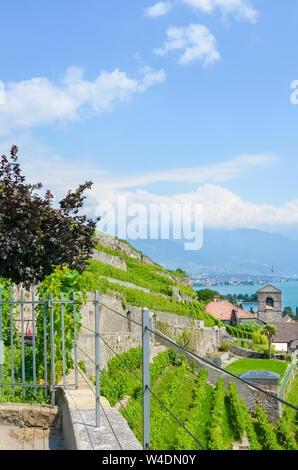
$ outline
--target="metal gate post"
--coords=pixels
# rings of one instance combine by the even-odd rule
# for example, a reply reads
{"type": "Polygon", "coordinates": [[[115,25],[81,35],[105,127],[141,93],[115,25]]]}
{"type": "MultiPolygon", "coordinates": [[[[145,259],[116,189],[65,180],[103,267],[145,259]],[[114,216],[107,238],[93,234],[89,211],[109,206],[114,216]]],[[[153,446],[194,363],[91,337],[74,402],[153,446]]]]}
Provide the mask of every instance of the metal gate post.
{"type": "Polygon", "coordinates": [[[142,372],[143,386],[143,450],[150,450],[150,389],[149,391],[150,383],[150,343],[149,332],[148,327],[150,327],[149,320],[149,310],[145,307],[142,312],[142,366],[143,374],[142,372]]]}
{"type": "Polygon", "coordinates": [[[100,330],[100,316],[99,297],[99,293],[97,290],[95,293],[95,363],[96,371],[95,369],[96,385],[96,427],[100,427],[100,336],[99,338],[100,330]]]}

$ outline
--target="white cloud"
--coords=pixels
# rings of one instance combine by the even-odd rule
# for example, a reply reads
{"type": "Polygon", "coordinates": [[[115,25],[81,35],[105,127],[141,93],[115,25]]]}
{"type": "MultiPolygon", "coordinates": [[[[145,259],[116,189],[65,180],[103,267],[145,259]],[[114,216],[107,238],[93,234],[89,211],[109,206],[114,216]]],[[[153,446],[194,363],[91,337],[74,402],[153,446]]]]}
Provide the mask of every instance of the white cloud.
{"type": "Polygon", "coordinates": [[[178,50],[183,50],[183,52],[179,59],[179,64],[187,64],[195,61],[196,60],[201,60],[205,66],[211,64],[220,59],[220,55],[216,47],[216,41],[214,37],[206,26],[198,24],[191,24],[186,27],[179,27],[173,26],[169,28],[166,33],[167,34],[167,38],[162,48],[158,48],[154,50],[155,54],[163,56],[167,54],[168,52],[178,50]]]}
{"type": "Polygon", "coordinates": [[[172,7],[172,3],[170,2],[158,2],[153,5],[145,10],[145,16],[151,17],[155,18],[156,17],[164,16],[165,15],[170,11],[172,7]]]}
{"type": "MultiPolygon", "coordinates": [[[[93,192],[93,197],[97,200],[98,204],[97,215],[103,215],[100,211],[100,203],[108,201],[116,205],[118,196],[126,196],[127,206],[131,204],[142,204],[147,207],[153,204],[172,206],[175,204],[182,206],[187,204],[192,206],[199,205],[203,207],[204,221],[204,227],[211,229],[222,229],[226,230],[238,228],[253,228],[266,231],[276,231],[282,233],[285,229],[298,225],[298,199],[286,203],[279,206],[268,204],[258,204],[243,200],[238,195],[219,185],[205,184],[198,187],[197,190],[190,193],[180,193],[170,196],[165,196],[154,194],[144,190],[128,191],[125,192],[116,190],[105,193],[100,186],[95,185],[93,192]]],[[[106,223],[104,219],[102,223],[106,223]]]]}
{"type": "Polygon", "coordinates": [[[251,6],[247,0],[182,0],[187,4],[206,13],[212,13],[218,9],[225,18],[229,15],[232,15],[238,19],[244,19],[254,23],[258,20],[259,15],[257,11],[251,6]]]}
{"type": "Polygon", "coordinates": [[[110,188],[118,188],[141,187],[160,182],[173,182],[196,183],[203,183],[208,182],[221,183],[239,177],[250,169],[257,167],[267,167],[276,161],[277,157],[271,154],[257,154],[253,155],[248,154],[238,156],[224,162],[210,165],[186,168],[169,169],[169,170],[131,176],[124,178],[125,177],[111,179],[107,179],[100,184],[110,188]]]}
{"type": "Polygon", "coordinates": [[[50,188],[56,196],[55,202],[59,201],[69,189],[73,189],[86,180],[92,180],[94,184],[88,195],[84,210],[89,216],[100,215],[99,204],[106,201],[116,204],[118,196],[127,196],[127,204],[139,203],[148,206],[152,204],[201,204],[204,209],[204,227],[209,228],[231,229],[236,228],[257,228],[261,230],[276,231],[281,232],[288,228],[298,225],[298,199],[283,204],[279,206],[268,204],[258,204],[243,200],[239,196],[222,186],[222,184],[234,178],[239,178],[254,168],[267,167],[275,162],[277,158],[270,154],[248,155],[242,155],[218,164],[189,168],[172,169],[166,171],[112,179],[108,173],[92,163],[83,155],[77,160],[67,160],[50,148],[45,146],[30,136],[18,135],[12,143],[8,139],[0,141],[0,153],[8,153],[11,145],[16,143],[19,147],[20,163],[27,180],[34,182],[42,181],[45,189],[50,188]],[[141,188],[149,184],[163,181],[186,182],[199,184],[196,190],[188,193],[177,193],[170,196],[154,194],[141,188]],[[83,167],[80,161],[84,161],[83,167]]]}
{"type": "Polygon", "coordinates": [[[0,135],[8,134],[14,128],[28,128],[38,125],[58,122],[78,120],[86,113],[100,114],[106,111],[111,111],[117,103],[129,100],[133,94],[143,92],[153,85],[164,81],[166,77],[164,69],[156,71],[148,67],[143,69],[139,78],[129,78],[126,73],[116,69],[112,72],[102,71],[94,81],[84,80],[84,73],[82,68],[70,67],[59,84],[55,84],[47,78],[41,77],[19,82],[10,82],[6,83],[5,104],[0,106],[0,135]]]}

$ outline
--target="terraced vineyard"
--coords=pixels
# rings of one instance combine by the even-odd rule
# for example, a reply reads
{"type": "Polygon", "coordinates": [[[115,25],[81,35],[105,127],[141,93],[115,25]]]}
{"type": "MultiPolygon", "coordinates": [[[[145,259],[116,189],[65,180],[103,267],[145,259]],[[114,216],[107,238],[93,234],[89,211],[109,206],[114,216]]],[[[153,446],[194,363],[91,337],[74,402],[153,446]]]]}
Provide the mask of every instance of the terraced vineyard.
{"type": "MultiPolygon", "coordinates": [[[[265,414],[261,408],[257,408],[256,412],[253,416],[248,412],[242,399],[238,396],[236,386],[232,383],[226,391],[220,378],[215,389],[207,383],[208,377],[207,370],[195,371],[193,367],[189,367],[184,357],[171,350],[167,350],[156,357],[150,366],[151,386],[153,391],[180,420],[185,424],[187,428],[200,442],[206,449],[223,450],[232,449],[232,443],[241,442],[245,431],[252,450],[298,449],[297,420],[297,415],[294,410],[285,411],[284,417],[274,424],[269,423],[265,414]]],[[[131,396],[126,407],[121,408],[122,413],[139,440],[142,441],[142,393],[141,382],[125,368],[123,362],[133,369],[136,375],[141,378],[141,349],[131,349],[130,351],[110,360],[108,371],[104,371],[101,378],[102,392],[113,406],[126,395],[131,396]]],[[[158,450],[200,450],[200,446],[175,420],[153,395],[151,401],[151,449],[158,450]]],[[[297,395],[297,378],[292,387],[292,395],[297,395]]],[[[293,403],[296,397],[290,396],[293,403]]]]}
{"type": "Polygon", "coordinates": [[[145,263],[124,253],[98,243],[96,248],[98,252],[101,252],[111,256],[119,258],[125,262],[126,270],[120,269],[109,264],[96,259],[90,260],[88,267],[82,275],[80,282],[83,288],[89,291],[99,290],[103,294],[107,293],[121,298],[124,305],[133,305],[138,307],[142,307],[146,306],[153,311],[162,311],[184,316],[191,316],[195,319],[204,321],[205,325],[211,327],[222,323],[209,314],[205,312],[204,305],[196,301],[195,302],[196,294],[192,287],[184,283],[186,276],[183,277],[179,271],[170,271],[165,269],[159,265],[154,263],[150,264],[145,263]],[[179,292],[180,299],[174,296],[174,289],[179,292]],[[128,286],[123,283],[130,283],[128,286]]]}

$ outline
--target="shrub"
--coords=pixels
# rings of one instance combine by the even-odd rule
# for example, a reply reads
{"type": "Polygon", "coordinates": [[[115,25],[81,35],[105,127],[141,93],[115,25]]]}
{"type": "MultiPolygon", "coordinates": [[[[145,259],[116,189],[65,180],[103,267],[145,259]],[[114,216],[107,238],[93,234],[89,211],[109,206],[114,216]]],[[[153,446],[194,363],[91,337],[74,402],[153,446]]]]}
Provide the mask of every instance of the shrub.
{"type": "Polygon", "coordinates": [[[94,247],[95,242],[93,237],[97,220],[88,219],[85,215],[77,215],[85,200],[84,191],[92,186],[92,182],[86,182],[73,192],[69,192],[65,198],[59,202],[59,208],[52,206],[53,196],[48,189],[44,196],[36,192],[42,188],[41,184],[30,184],[26,183],[18,162],[18,148],[13,146],[10,153],[10,157],[2,156],[0,162],[0,250],[1,254],[0,275],[17,284],[22,283],[26,286],[34,285],[41,281],[53,271],[53,265],[68,265],[79,272],[83,271],[94,247]]]}
{"type": "Polygon", "coordinates": [[[231,347],[230,343],[223,341],[220,347],[220,351],[226,352],[230,351],[231,347]]]}
{"type": "MultiPolygon", "coordinates": [[[[49,300],[49,294],[53,293],[53,300],[57,300],[61,301],[61,292],[63,292],[65,301],[73,300],[73,293],[82,294],[77,296],[77,303],[76,316],[77,332],[80,333],[81,321],[80,307],[86,298],[86,292],[82,289],[81,282],[81,276],[77,271],[68,269],[67,267],[56,267],[54,273],[45,278],[38,289],[41,299],[45,295],[46,299],[49,300]]],[[[61,379],[63,371],[62,331],[61,304],[53,304],[54,332],[55,362],[55,376],[56,384],[61,379]]],[[[65,357],[66,375],[73,367],[72,351],[74,344],[74,319],[73,304],[64,304],[64,311],[65,349],[65,357]]],[[[38,333],[36,341],[37,375],[40,379],[44,380],[44,305],[37,305],[38,314],[36,323],[38,333]]],[[[51,354],[50,341],[47,341],[47,362],[48,382],[51,383],[51,354]]],[[[50,338],[50,308],[46,306],[46,327],[47,337],[50,338]]]]}
{"type": "Polygon", "coordinates": [[[277,423],[277,427],[276,431],[277,439],[280,445],[284,448],[288,450],[298,450],[298,447],[292,435],[291,429],[289,423],[289,421],[285,418],[287,417],[282,417],[277,423]]]}
{"type": "Polygon", "coordinates": [[[252,450],[259,450],[260,448],[255,431],[254,430],[253,423],[249,414],[246,408],[244,401],[239,397],[235,383],[231,382],[229,386],[229,396],[228,394],[230,408],[233,421],[234,429],[236,433],[238,439],[241,439],[246,431],[250,446],[252,450]]]}
{"type": "Polygon", "coordinates": [[[266,345],[267,347],[268,342],[266,336],[264,335],[259,331],[255,331],[252,336],[253,342],[260,345],[266,345]]]}
{"type": "Polygon", "coordinates": [[[209,429],[209,435],[208,448],[211,450],[224,450],[224,444],[222,432],[222,429],[224,417],[224,409],[225,405],[224,402],[225,396],[225,392],[222,377],[217,382],[213,397],[213,403],[211,413],[211,423],[209,429]]]}
{"type": "Polygon", "coordinates": [[[258,438],[263,450],[278,450],[278,445],[275,433],[272,424],[268,422],[267,416],[261,407],[257,406],[255,413],[257,419],[256,428],[258,438]]]}
{"type": "MultiPolygon", "coordinates": [[[[11,342],[11,320],[10,305],[2,305],[2,338],[5,346],[9,346],[10,348],[11,342]]],[[[0,277],[0,287],[2,291],[2,302],[10,302],[10,295],[11,283],[6,279],[0,277]]],[[[20,345],[20,341],[19,337],[18,332],[15,326],[13,324],[13,341],[15,346],[20,345]]],[[[13,314],[14,319],[15,314],[13,314]]]]}

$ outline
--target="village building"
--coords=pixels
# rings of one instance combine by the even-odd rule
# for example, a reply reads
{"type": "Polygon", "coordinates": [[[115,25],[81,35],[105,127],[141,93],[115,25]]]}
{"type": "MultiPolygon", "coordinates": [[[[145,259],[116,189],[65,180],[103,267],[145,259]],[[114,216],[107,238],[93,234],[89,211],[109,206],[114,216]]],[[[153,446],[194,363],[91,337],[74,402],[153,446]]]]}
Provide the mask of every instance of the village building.
{"type": "Polygon", "coordinates": [[[279,323],[275,323],[278,331],[277,335],[272,338],[272,345],[274,345],[276,351],[287,352],[291,353],[298,350],[298,322],[291,323],[287,322],[281,322],[279,323]]]}
{"type": "Polygon", "coordinates": [[[252,322],[263,324],[263,322],[258,320],[257,315],[252,313],[244,310],[225,300],[221,300],[220,296],[215,296],[213,301],[209,303],[205,306],[205,310],[223,323],[233,326],[237,326],[238,324],[242,324],[252,322]]]}
{"type": "Polygon", "coordinates": [[[257,291],[258,307],[257,315],[258,319],[264,321],[262,322],[273,324],[283,321],[282,312],[282,291],[270,284],[268,284],[262,288],[257,291]]]}

